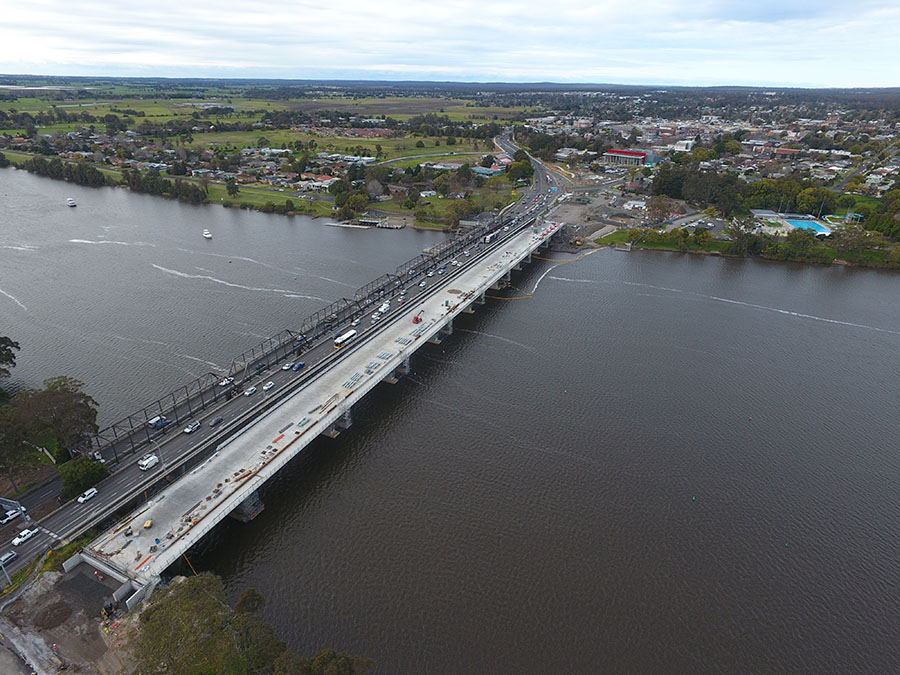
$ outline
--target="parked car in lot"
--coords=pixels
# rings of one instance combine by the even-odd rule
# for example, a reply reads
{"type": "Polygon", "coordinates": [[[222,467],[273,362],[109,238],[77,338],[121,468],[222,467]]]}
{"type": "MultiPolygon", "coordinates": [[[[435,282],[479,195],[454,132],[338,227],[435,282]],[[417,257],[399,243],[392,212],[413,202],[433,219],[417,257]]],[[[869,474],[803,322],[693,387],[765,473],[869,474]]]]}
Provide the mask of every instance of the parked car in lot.
{"type": "Polygon", "coordinates": [[[256,393],[258,387],[254,386],[249,387],[244,393],[245,396],[250,396],[256,393]]]}
{"type": "Polygon", "coordinates": [[[223,417],[215,417],[214,419],[210,421],[209,425],[210,427],[214,427],[222,423],[223,421],[223,417]]]}
{"type": "Polygon", "coordinates": [[[86,502],[91,499],[98,494],[98,490],[93,487],[84,492],[77,498],[77,502],[82,504],[86,502]]]}
{"type": "Polygon", "coordinates": [[[201,425],[200,421],[194,421],[184,428],[183,433],[190,434],[197,430],[201,425]]]}
{"type": "Polygon", "coordinates": [[[274,381],[268,381],[263,387],[263,391],[268,391],[274,387],[275,385],[274,381]]]}
{"type": "Polygon", "coordinates": [[[234,377],[227,377],[220,381],[219,384],[221,386],[227,386],[233,383],[234,381],[234,377]]]}
{"type": "Polygon", "coordinates": [[[159,457],[155,454],[151,453],[144,456],[139,460],[138,464],[139,470],[145,471],[155,466],[159,463],[159,457]]]}
{"type": "Polygon", "coordinates": [[[25,529],[20,532],[11,542],[13,546],[17,546],[23,543],[38,533],[38,529],[25,529]]]}
{"type": "Polygon", "coordinates": [[[293,365],[292,370],[294,371],[298,371],[304,367],[305,366],[305,362],[297,362],[297,363],[293,365]]]}

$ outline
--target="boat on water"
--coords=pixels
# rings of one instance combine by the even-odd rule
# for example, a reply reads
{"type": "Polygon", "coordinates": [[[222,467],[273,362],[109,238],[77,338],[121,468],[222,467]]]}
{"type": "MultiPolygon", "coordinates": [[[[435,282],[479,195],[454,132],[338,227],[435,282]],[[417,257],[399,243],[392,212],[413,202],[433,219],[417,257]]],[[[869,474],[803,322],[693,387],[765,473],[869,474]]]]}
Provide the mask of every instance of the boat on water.
{"type": "Polygon", "coordinates": [[[70,197],[71,198],[67,198],[66,202],[67,206],[72,207],[78,206],[77,205],[74,199],[70,197]]]}
{"type": "Polygon", "coordinates": [[[210,231],[208,229],[204,229],[202,233],[202,236],[207,239],[212,239],[212,235],[210,231]]]}

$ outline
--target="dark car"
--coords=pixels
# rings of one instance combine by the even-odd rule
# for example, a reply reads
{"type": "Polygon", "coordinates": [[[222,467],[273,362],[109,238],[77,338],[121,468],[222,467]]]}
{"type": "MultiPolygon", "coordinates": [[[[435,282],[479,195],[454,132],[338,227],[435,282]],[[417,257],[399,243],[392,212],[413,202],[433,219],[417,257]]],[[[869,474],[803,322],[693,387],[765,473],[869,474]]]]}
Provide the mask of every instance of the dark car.
{"type": "Polygon", "coordinates": [[[223,417],[217,417],[210,421],[209,425],[210,427],[214,427],[218,425],[223,422],[223,417]]]}
{"type": "Polygon", "coordinates": [[[293,371],[298,371],[305,366],[305,362],[299,362],[295,364],[294,364],[292,368],[293,371]]]}

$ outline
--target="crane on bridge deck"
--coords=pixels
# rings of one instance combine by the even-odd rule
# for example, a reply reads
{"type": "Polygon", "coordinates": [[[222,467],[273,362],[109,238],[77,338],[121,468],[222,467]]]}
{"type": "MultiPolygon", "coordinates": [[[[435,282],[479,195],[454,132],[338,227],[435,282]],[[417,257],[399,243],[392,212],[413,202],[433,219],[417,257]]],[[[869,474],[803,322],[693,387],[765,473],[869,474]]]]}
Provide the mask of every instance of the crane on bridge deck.
{"type": "Polygon", "coordinates": [[[415,325],[416,324],[420,323],[422,320],[422,315],[424,312],[424,310],[420,310],[413,318],[412,321],[415,325]]]}

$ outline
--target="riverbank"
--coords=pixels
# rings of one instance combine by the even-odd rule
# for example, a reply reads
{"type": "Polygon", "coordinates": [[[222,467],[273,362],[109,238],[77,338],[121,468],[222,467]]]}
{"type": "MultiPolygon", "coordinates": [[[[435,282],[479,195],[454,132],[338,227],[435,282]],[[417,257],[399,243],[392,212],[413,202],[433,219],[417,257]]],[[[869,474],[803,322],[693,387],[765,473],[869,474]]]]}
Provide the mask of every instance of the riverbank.
{"type": "MultiPolygon", "coordinates": [[[[226,185],[223,183],[185,176],[171,176],[163,173],[159,178],[172,182],[183,183],[200,187],[206,192],[202,199],[198,201],[181,198],[180,200],[198,204],[220,205],[226,208],[237,208],[284,215],[304,215],[314,217],[333,217],[331,203],[324,204],[317,200],[303,196],[293,196],[282,189],[275,190],[254,186],[239,186],[237,194],[229,194],[226,185]]],[[[77,166],[88,166],[97,170],[106,181],[106,185],[92,185],[92,187],[128,187],[124,173],[120,170],[99,165],[61,158],[42,158],[46,159],[59,159],[64,165],[77,166]]],[[[43,156],[18,151],[2,150],[12,168],[26,170],[27,161],[43,156]]],[[[31,171],[42,177],[66,181],[64,176],[47,175],[31,171]]],[[[159,196],[178,199],[176,195],[162,192],[159,196]]],[[[135,193],[156,194],[149,192],[132,189],[135,193]]]]}
{"type": "Polygon", "coordinates": [[[651,241],[641,240],[631,241],[630,231],[620,230],[592,240],[598,245],[621,246],[629,243],[633,249],[642,249],[695,254],[710,256],[723,256],[739,258],[757,257],[765,260],[822,265],[843,265],[877,269],[896,270],[900,269],[900,246],[890,244],[888,248],[871,248],[860,251],[848,252],[841,252],[823,242],[819,242],[802,252],[789,249],[783,242],[777,242],[758,252],[746,253],[734,252],[735,245],[732,241],[711,238],[699,241],[689,236],[668,236],[679,230],[662,233],[651,230],[646,231],[655,235],[651,241]]]}

